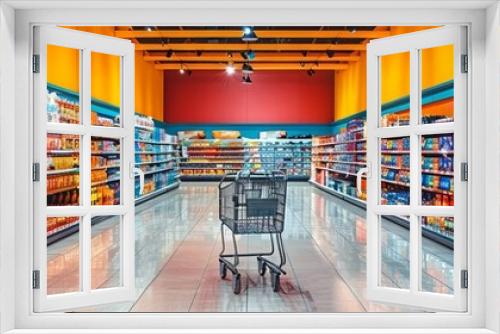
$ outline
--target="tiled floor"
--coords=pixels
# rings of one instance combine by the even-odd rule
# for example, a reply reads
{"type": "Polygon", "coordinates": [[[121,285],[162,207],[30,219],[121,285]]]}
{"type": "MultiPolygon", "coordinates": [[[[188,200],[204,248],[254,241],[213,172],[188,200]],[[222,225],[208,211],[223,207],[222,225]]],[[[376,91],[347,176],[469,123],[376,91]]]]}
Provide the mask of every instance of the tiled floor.
{"type": "MultiPolygon", "coordinates": [[[[390,312],[427,311],[369,302],[366,297],[366,232],[365,211],[305,183],[289,183],[284,239],[288,261],[285,268],[288,274],[282,277],[282,290],[279,294],[272,291],[268,275],[262,277],[257,274],[257,261],[253,258],[243,258],[240,264],[243,288],[240,295],[233,295],[231,287],[231,275],[225,280],[220,280],[218,272],[218,256],[220,249],[220,225],[218,219],[217,183],[205,183],[183,182],[180,188],[136,207],[136,301],[77,310],[87,312],[314,312],[390,312]]],[[[404,286],[408,280],[408,230],[386,221],[383,225],[383,238],[385,247],[383,284],[389,286],[404,286]]],[[[119,252],[116,248],[117,227],[111,220],[96,225],[93,243],[97,250],[93,259],[96,279],[104,286],[117,285],[119,252]]],[[[429,240],[423,240],[423,285],[427,290],[449,292],[452,273],[452,251],[429,240]]],[[[74,250],[77,237],[73,236],[50,247],[50,259],[59,265],[50,270],[62,273],[65,267],[60,260],[74,250]]],[[[240,236],[241,251],[265,249],[269,241],[267,236],[240,236]]],[[[53,281],[56,286],[65,286],[59,281],[53,281]]]]}

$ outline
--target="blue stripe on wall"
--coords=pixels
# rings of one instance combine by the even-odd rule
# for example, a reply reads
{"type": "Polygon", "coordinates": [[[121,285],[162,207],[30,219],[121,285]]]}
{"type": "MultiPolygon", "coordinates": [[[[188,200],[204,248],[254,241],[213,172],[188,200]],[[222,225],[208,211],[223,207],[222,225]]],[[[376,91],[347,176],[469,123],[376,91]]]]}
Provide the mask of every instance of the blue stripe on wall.
{"type": "Polygon", "coordinates": [[[277,131],[281,130],[286,131],[288,136],[304,135],[308,134],[313,135],[327,135],[331,133],[331,124],[173,124],[167,123],[166,126],[169,134],[177,134],[178,131],[199,130],[204,130],[207,138],[212,138],[212,131],[217,130],[233,130],[240,131],[242,137],[253,138],[259,138],[259,133],[262,131],[277,131]]]}

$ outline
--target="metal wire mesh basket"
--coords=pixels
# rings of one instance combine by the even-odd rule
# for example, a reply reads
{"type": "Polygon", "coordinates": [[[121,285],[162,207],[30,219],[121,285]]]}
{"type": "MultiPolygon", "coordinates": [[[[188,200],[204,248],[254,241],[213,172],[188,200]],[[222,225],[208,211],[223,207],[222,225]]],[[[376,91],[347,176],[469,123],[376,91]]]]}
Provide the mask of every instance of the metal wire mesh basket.
{"type": "Polygon", "coordinates": [[[287,182],[286,175],[280,172],[274,172],[267,174],[238,174],[233,181],[227,182],[221,182],[219,196],[219,215],[220,219],[233,233],[238,234],[279,233],[283,232],[284,224],[287,182]]]}
{"type": "Polygon", "coordinates": [[[271,284],[275,292],[280,291],[280,274],[286,274],[282,267],[286,264],[286,255],[281,235],[284,229],[287,181],[286,174],[278,171],[262,174],[241,172],[236,175],[226,175],[219,184],[219,217],[221,221],[221,235],[222,249],[219,255],[219,272],[222,279],[226,277],[228,269],[233,275],[232,284],[234,293],[239,294],[241,290],[241,276],[237,268],[240,257],[256,257],[258,262],[258,272],[263,277],[269,268],[271,276],[271,284]],[[270,238],[271,249],[266,252],[239,253],[236,234],[268,234],[270,238]],[[232,231],[233,253],[226,253],[224,226],[232,231]],[[278,265],[269,258],[275,251],[274,237],[275,238],[280,260],[278,265]],[[233,258],[232,262],[227,259],[233,258]]]}

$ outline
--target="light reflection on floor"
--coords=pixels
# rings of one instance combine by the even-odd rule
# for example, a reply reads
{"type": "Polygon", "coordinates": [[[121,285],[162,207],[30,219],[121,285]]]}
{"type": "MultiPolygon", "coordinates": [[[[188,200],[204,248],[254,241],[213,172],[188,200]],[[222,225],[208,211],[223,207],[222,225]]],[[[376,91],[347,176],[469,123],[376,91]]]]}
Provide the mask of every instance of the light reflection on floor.
{"type": "MultiPolygon", "coordinates": [[[[87,312],[334,312],[393,312],[426,311],[370,302],[366,299],[366,232],[365,211],[313,187],[306,183],[289,183],[286,222],[284,237],[288,260],[286,268],[288,273],[282,280],[282,291],[277,294],[272,291],[268,276],[258,276],[256,259],[243,259],[240,265],[243,289],[240,295],[233,295],[230,280],[221,280],[218,275],[218,255],[220,248],[218,213],[217,183],[194,183],[184,182],[181,188],[136,207],[136,275],[137,301],[75,310],[87,312]]],[[[119,251],[117,247],[119,232],[116,221],[109,220],[93,226],[93,287],[119,286],[119,251]]],[[[382,285],[403,287],[408,280],[408,230],[390,222],[383,222],[383,237],[386,247],[382,285]]],[[[78,283],[78,261],[77,234],[49,247],[49,269],[51,291],[56,292],[73,290],[78,283]]],[[[452,278],[452,251],[429,240],[423,240],[423,288],[428,291],[449,292],[452,278]]],[[[241,236],[241,251],[266,248],[268,236],[241,236]]]]}

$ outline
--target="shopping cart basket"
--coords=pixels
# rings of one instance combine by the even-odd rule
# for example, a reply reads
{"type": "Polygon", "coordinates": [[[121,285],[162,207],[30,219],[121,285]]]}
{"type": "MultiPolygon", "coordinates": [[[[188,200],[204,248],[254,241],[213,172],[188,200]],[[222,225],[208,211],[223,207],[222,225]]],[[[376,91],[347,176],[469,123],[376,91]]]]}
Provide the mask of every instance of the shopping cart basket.
{"type": "Polygon", "coordinates": [[[280,288],[280,275],[287,273],[281,268],[287,263],[281,234],[284,228],[285,210],[287,183],[287,178],[284,173],[277,171],[267,173],[257,173],[243,172],[224,176],[219,185],[219,217],[221,221],[221,229],[222,249],[219,256],[219,272],[222,279],[226,277],[228,269],[232,274],[232,286],[234,294],[239,294],[241,290],[241,276],[238,271],[239,257],[257,257],[258,271],[261,276],[265,275],[267,268],[270,270],[272,287],[276,293],[280,288]],[[239,253],[236,236],[244,234],[270,234],[270,251],[262,253],[239,253]],[[225,227],[231,230],[234,253],[225,255],[225,240],[224,236],[225,227]],[[275,237],[280,259],[279,265],[265,257],[273,255],[275,251],[274,237],[275,237]],[[234,261],[228,261],[230,257],[234,261]]]}

